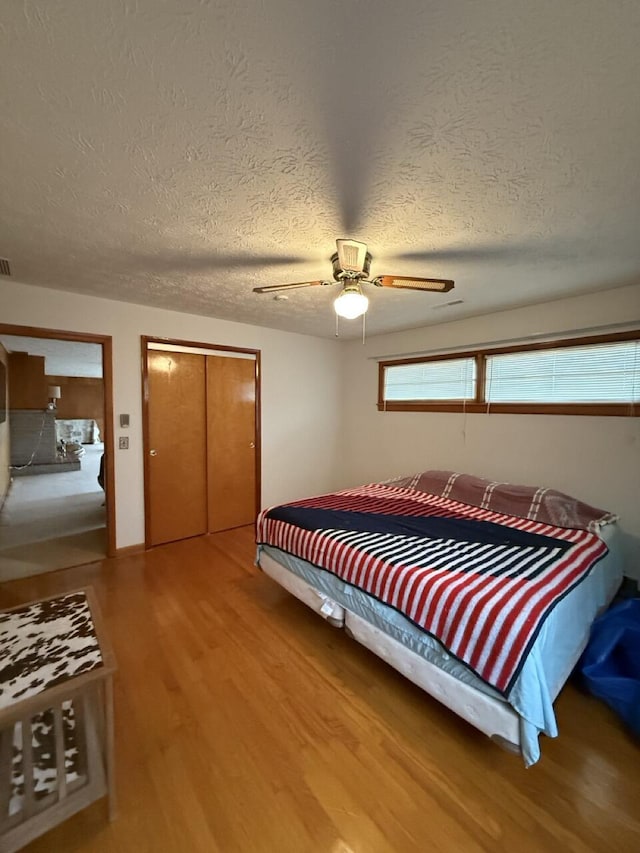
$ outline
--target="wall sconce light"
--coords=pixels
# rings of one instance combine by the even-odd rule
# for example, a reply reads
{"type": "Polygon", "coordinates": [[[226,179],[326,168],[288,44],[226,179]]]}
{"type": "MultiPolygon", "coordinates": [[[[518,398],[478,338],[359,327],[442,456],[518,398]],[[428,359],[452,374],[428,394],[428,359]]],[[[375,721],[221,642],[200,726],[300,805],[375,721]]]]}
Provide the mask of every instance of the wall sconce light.
{"type": "Polygon", "coordinates": [[[48,390],[49,402],[47,406],[47,410],[51,411],[55,411],[57,407],[57,400],[61,398],[61,390],[60,386],[48,386],[48,390]]]}

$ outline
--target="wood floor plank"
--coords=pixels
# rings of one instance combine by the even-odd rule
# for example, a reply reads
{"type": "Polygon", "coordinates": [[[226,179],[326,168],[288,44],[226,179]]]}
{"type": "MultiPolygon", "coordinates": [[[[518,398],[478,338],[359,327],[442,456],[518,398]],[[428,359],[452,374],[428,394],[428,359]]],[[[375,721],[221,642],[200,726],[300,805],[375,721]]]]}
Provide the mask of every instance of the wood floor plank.
{"type": "Polygon", "coordinates": [[[607,707],[568,684],[556,704],[561,737],[542,740],[542,761],[529,770],[359,645],[317,617],[254,567],[253,530],[245,528],[164,546],[145,553],[0,585],[0,606],[6,607],[90,584],[96,590],[119,665],[115,686],[118,819],[109,825],[104,802],[92,806],[26,847],[28,853],[130,853],[188,851],[218,853],[399,853],[497,851],[531,853],[554,851],[640,851],[638,746],[607,707]]]}

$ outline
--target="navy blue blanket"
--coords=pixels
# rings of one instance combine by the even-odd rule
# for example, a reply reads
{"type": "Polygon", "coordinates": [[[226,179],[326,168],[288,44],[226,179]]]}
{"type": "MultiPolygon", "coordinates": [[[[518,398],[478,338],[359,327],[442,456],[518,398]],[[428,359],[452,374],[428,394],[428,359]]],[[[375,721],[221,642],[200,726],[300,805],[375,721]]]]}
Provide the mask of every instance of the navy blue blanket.
{"type": "Polygon", "coordinates": [[[572,543],[491,522],[460,518],[425,516],[405,516],[286,505],[270,509],[266,514],[268,518],[285,522],[307,530],[342,530],[410,536],[492,545],[520,545],[526,547],[549,547],[563,551],[570,547],[572,543]]]}

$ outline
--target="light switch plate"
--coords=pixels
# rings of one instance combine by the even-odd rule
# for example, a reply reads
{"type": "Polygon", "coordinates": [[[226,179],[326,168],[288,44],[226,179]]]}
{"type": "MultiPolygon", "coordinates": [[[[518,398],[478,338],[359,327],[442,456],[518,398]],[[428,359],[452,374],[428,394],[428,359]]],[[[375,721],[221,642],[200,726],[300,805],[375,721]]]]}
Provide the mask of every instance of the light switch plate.
{"type": "Polygon", "coordinates": [[[125,449],[129,449],[129,440],[128,436],[120,436],[119,439],[119,449],[123,450],[125,449]]]}

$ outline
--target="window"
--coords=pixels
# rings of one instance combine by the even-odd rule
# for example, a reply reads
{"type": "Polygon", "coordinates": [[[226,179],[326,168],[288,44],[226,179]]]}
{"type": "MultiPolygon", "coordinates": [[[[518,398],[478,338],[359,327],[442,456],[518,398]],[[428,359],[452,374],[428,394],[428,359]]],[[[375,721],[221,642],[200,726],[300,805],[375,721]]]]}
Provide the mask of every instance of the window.
{"type": "Polygon", "coordinates": [[[389,401],[460,400],[474,400],[476,395],[476,363],[473,357],[426,361],[388,366],[384,373],[384,398],[389,401]]]}
{"type": "Polygon", "coordinates": [[[450,411],[637,416],[640,412],[640,331],[614,335],[482,350],[439,357],[419,358],[380,362],[378,409],[388,411],[450,411]]]}
{"type": "Polygon", "coordinates": [[[537,351],[487,356],[486,379],[486,400],[490,402],[526,403],[531,402],[556,403],[633,403],[640,391],[640,341],[626,341],[617,343],[569,347],[537,351]]]}

